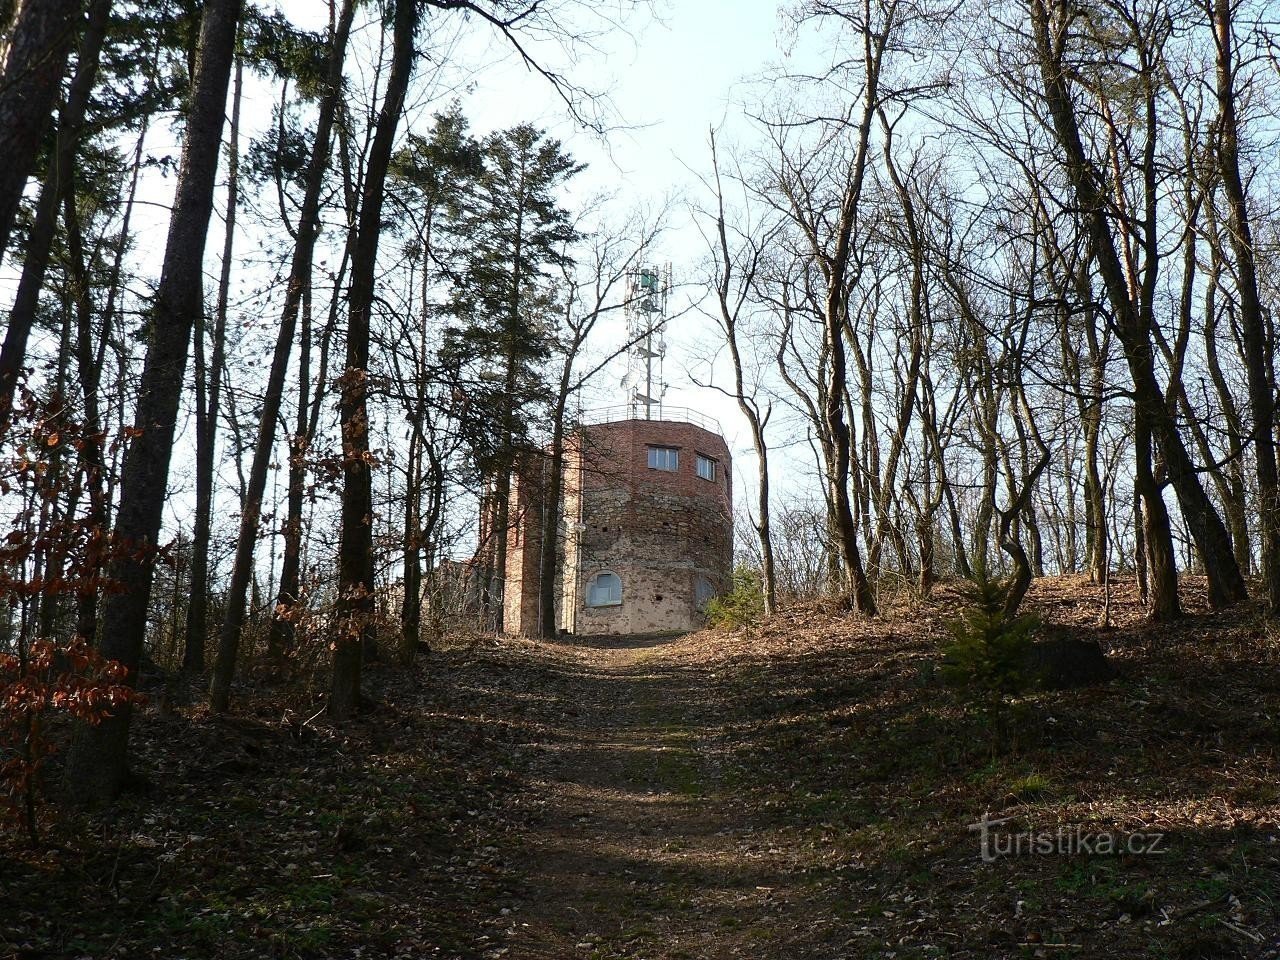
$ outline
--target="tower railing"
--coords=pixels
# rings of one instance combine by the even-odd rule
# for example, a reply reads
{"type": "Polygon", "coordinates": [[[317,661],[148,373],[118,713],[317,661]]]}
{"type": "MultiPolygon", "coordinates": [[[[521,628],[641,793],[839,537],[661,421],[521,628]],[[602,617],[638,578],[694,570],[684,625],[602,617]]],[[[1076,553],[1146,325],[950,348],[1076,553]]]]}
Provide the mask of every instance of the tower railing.
{"type": "Polygon", "coordinates": [[[628,421],[627,420],[688,423],[722,436],[723,432],[720,424],[717,420],[691,408],[657,405],[646,414],[644,410],[630,404],[621,404],[585,410],[579,415],[578,422],[584,425],[592,425],[628,421]]]}

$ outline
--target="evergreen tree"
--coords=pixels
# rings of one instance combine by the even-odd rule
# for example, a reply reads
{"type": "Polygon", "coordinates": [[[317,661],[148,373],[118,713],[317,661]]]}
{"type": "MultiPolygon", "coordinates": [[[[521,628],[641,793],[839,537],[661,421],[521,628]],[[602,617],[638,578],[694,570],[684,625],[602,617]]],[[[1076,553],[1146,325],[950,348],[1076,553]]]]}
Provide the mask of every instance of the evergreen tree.
{"type": "Polygon", "coordinates": [[[979,695],[997,698],[1022,692],[1030,681],[1024,664],[1040,620],[1031,614],[1013,615],[1007,612],[1007,600],[1012,584],[992,577],[979,567],[970,581],[957,589],[964,608],[959,619],[947,624],[952,639],[943,649],[945,660],[942,673],[947,682],[967,687],[979,695]]]}
{"type": "Polygon", "coordinates": [[[433,334],[438,314],[433,296],[440,276],[452,268],[451,246],[439,236],[448,232],[441,227],[459,214],[461,199],[469,193],[483,170],[480,145],[470,133],[459,103],[455,100],[446,111],[435,115],[435,125],[426,137],[413,134],[392,160],[390,201],[406,215],[397,220],[407,257],[421,265],[416,277],[417,306],[402,329],[410,342],[405,370],[396,364],[397,376],[393,378],[409,429],[409,442],[406,460],[403,529],[403,595],[401,603],[401,658],[408,663],[416,654],[421,631],[423,563],[439,519],[440,509],[423,509],[424,494],[431,483],[430,503],[438,505],[442,497],[443,470],[431,424],[433,397],[430,387],[436,350],[433,334]]]}
{"type": "MultiPolygon", "coordinates": [[[[151,333],[134,416],[134,435],[123,463],[119,511],[113,536],[117,550],[108,569],[110,577],[121,587],[105,603],[100,633],[102,653],[134,672],[142,656],[157,544],[160,538],[169,469],[191,333],[202,304],[202,261],[211,214],[225,110],[241,8],[241,0],[219,0],[206,4],[202,21],[198,64],[193,76],[184,146],[161,278],[151,312],[151,333]]],[[[127,771],[126,753],[130,716],[127,704],[96,727],[82,727],[68,759],[66,776],[76,796],[91,803],[112,799],[123,785],[127,771]]]]}
{"type": "Polygon", "coordinates": [[[584,168],[565,153],[560,142],[528,124],[491,134],[482,144],[484,167],[453,226],[456,236],[465,242],[448,309],[456,322],[447,332],[441,357],[467,403],[467,412],[460,425],[471,448],[478,469],[491,488],[486,555],[487,603],[501,629],[501,587],[504,577],[511,476],[518,453],[529,446],[529,425],[541,399],[551,393],[543,367],[550,354],[550,335],[559,305],[554,277],[571,261],[567,251],[577,232],[558,195],[567,182],[584,168]]]}

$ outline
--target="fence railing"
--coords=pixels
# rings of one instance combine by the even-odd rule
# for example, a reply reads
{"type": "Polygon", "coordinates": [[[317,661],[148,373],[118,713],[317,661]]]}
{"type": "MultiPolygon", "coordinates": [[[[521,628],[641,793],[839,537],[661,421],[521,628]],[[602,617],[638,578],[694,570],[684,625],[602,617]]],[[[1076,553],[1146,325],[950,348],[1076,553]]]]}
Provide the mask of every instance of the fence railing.
{"type": "Polygon", "coordinates": [[[691,408],[657,405],[647,412],[642,405],[621,404],[612,406],[583,410],[579,416],[579,422],[586,425],[618,422],[630,420],[649,420],[661,422],[672,422],[689,423],[722,436],[721,424],[715,419],[691,408]]]}

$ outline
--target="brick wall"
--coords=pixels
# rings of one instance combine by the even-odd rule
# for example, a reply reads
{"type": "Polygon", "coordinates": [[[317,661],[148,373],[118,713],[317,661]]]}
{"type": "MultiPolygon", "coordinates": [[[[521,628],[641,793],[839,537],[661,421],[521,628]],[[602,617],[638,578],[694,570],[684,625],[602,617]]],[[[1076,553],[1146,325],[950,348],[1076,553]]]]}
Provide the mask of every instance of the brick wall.
{"type": "Polygon", "coordinates": [[[521,472],[513,478],[509,527],[507,541],[506,579],[503,588],[503,626],[506,633],[530,636],[537,633],[540,602],[540,569],[543,529],[542,471],[545,463],[541,458],[535,458],[525,464],[521,472]]]}
{"type": "MultiPolygon", "coordinates": [[[[695,629],[703,621],[695,597],[700,579],[717,593],[729,587],[732,561],[731,456],[722,438],[698,426],[674,422],[636,420],[587,426],[567,445],[559,555],[561,561],[557,620],[562,629],[585,634],[625,634],[695,629]],[[622,579],[622,604],[592,608],[586,604],[591,577],[607,570],[622,579]],[[678,468],[673,472],[648,466],[651,446],[679,449],[678,468]],[[695,469],[698,453],[715,461],[715,479],[700,478],[695,469]]],[[[532,634],[537,628],[541,531],[540,471],[526,469],[514,488],[512,529],[508,537],[507,580],[504,591],[504,622],[507,633],[532,634]]]]}
{"type": "Polygon", "coordinates": [[[562,624],[581,634],[639,633],[694,629],[702,621],[695,597],[698,579],[705,579],[716,593],[728,587],[732,563],[731,457],[722,437],[692,424],[635,420],[586,427],[574,452],[573,536],[566,552],[564,579],[566,599],[573,593],[574,605],[562,614],[562,624]],[[605,570],[622,578],[622,603],[618,606],[592,607],[586,603],[590,578],[605,570]],[[649,467],[649,447],[677,448],[679,464],[674,472],[649,467]],[[715,461],[715,479],[708,480],[696,475],[697,453],[715,461]]]}

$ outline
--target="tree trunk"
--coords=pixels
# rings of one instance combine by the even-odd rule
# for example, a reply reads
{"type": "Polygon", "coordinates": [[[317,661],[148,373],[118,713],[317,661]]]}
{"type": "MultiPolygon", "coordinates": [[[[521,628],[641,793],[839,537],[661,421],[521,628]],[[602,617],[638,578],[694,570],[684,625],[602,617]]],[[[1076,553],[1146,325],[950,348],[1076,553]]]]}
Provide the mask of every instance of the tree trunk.
{"type": "Polygon", "coordinates": [[[1204,341],[1205,362],[1223,413],[1229,462],[1226,466],[1225,484],[1229,495],[1223,497],[1225,513],[1237,560],[1243,573],[1248,573],[1252,568],[1252,562],[1245,478],[1244,435],[1240,414],[1218,358],[1217,341],[1218,322],[1215,292],[1218,267],[1216,255],[1207,284],[1204,341]]]}
{"type": "Polygon", "coordinates": [[[196,497],[188,605],[183,660],[183,670],[191,675],[204,671],[209,591],[209,558],[217,429],[221,381],[225,354],[225,335],[238,198],[239,142],[240,111],[243,88],[243,62],[237,57],[235,71],[228,148],[228,181],[224,241],[212,336],[212,358],[207,370],[203,364],[204,317],[197,317],[195,335],[197,412],[196,421],[196,497]]]}
{"type": "MultiPolygon", "coordinates": [[[[892,127],[882,109],[879,114],[884,135],[883,152],[885,167],[895,188],[903,218],[911,267],[908,312],[908,354],[900,404],[884,468],[875,475],[877,527],[875,542],[878,549],[885,539],[892,539],[899,555],[900,569],[904,576],[910,576],[910,558],[902,525],[889,517],[890,500],[896,490],[898,466],[904,451],[915,409],[926,339],[925,240],[919,223],[915,201],[893,158],[892,127]]],[[[870,408],[870,388],[864,388],[865,421],[873,429],[875,418],[870,408]]]]}
{"type": "Polygon", "coordinates": [[[848,427],[843,418],[839,402],[832,403],[829,398],[827,408],[828,426],[835,440],[835,463],[833,473],[827,480],[833,507],[833,523],[845,579],[845,601],[849,607],[868,616],[874,616],[877,611],[873,593],[863,565],[857,540],[858,532],[852,509],[849,491],[850,461],[850,440],[848,427]]]}
{"type": "MultiPolygon", "coordinates": [[[[35,321],[56,230],[58,205],[62,202],[66,212],[70,302],[66,306],[59,357],[56,395],[65,395],[66,365],[70,358],[71,315],[75,316],[77,367],[83,373],[80,350],[92,342],[91,327],[93,308],[88,286],[88,271],[75,208],[75,160],[85,113],[97,71],[110,8],[110,0],[94,0],[80,46],[77,66],[66,100],[60,112],[54,151],[36,206],[35,217],[25,244],[23,270],[0,357],[0,437],[6,432],[9,413],[28,338],[35,321]]],[[[84,439],[80,448],[79,469],[83,484],[74,485],[65,516],[73,516],[80,492],[87,486],[90,498],[90,522],[97,518],[102,478],[93,468],[101,459],[102,440],[98,435],[98,397],[85,392],[83,402],[84,439]]],[[[47,592],[41,603],[41,635],[51,639],[59,607],[57,594],[47,592]]],[[[68,544],[60,541],[50,552],[45,576],[61,576],[68,544]]],[[[101,534],[90,536],[84,560],[91,566],[97,558],[101,534]]],[[[92,642],[92,630],[84,638],[92,642]]]]}
{"type": "Polygon", "coordinates": [[[4,256],[26,183],[34,167],[60,87],[68,56],[83,9],[82,0],[19,0],[0,70],[0,188],[0,260],[4,256]]]}
{"type": "Polygon", "coordinates": [[[1106,578],[1110,561],[1107,546],[1107,512],[1104,488],[1098,466],[1098,459],[1102,417],[1102,395],[1099,368],[1095,366],[1094,388],[1087,402],[1087,409],[1082,410],[1085,446],[1084,484],[1086,539],[1086,563],[1091,582],[1102,583],[1106,578]]]}
{"type": "Polygon", "coordinates": [[[1169,515],[1152,468],[1152,436],[1149,416],[1140,405],[1135,411],[1135,471],[1134,488],[1143,505],[1141,513],[1142,528],[1138,549],[1142,551],[1141,562],[1143,594],[1149,603],[1148,619],[1152,622],[1168,622],[1180,617],[1177,569],[1169,515]]]}
{"type": "Polygon", "coordinates": [[[555,585],[559,540],[558,530],[561,518],[561,499],[563,491],[565,451],[565,417],[569,388],[568,375],[571,369],[570,361],[566,360],[565,369],[556,400],[552,421],[552,441],[547,466],[546,481],[542,489],[543,513],[539,565],[539,636],[554,640],[558,635],[555,606],[555,585]]]}
{"type": "MultiPolygon", "coordinates": [[[[55,148],[36,205],[35,215],[23,252],[23,268],[0,354],[0,437],[6,432],[14,394],[30,333],[34,325],[57,225],[57,210],[67,179],[72,177],[86,109],[94,86],[111,6],[111,0],[94,0],[89,12],[89,20],[80,44],[76,70],[65,103],[60,111],[55,148]]],[[[5,158],[6,173],[10,173],[10,155],[1,153],[5,158]]]]}
{"type": "MultiPolygon", "coordinates": [[[[951,483],[941,472],[939,477],[947,510],[954,557],[955,571],[959,576],[969,579],[974,576],[974,568],[970,561],[962,531],[960,515],[951,483]]],[[[940,462],[942,453],[939,448],[938,456],[940,462]]]]}
{"type": "Polygon", "coordinates": [[[723,189],[719,167],[715,135],[713,130],[710,140],[712,163],[715,171],[716,207],[716,281],[720,326],[730,353],[734,376],[734,398],[751,431],[753,445],[757,459],[757,509],[754,524],[761,551],[762,587],[765,615],[772,615],[777,609],[776,568],[770,522],[770,489],[768,467],[768,448],[764,432],[772,409],[767,405],[763,415],[755,398],[748,396],[744,368],[738,336],[739,315],[749,289],[755,282],[764,247],[752,237],[748,242],[747,258],[741,269],[738,290],[734,290],[735,259],[729,245],[723,189]]]}
{"type": "Polygon", "coordinates": [[[762,424],[752,424],[753,443],[757,454],[757,513],[756,528],[761,550],[762,572],[762,587],[764,598],[764,611],[767,616],[777,612],[777,587],[776,564],[772,536],[770,510],[770,491],[768,449],[762,424]]]}
{"type": "MultiPolygon", "coordinates": [[[[89,269],[78,219],[73,184],[67,183],[63,203],[71,267],[75,281],[78,321],[76,352],[78,378],[80,382],[85,441],[81,454],[81,468],[89,493],[89,510],[85,520],[89,535],[84,562],[91,569],[99,569],[103,563],[110,523],[112,492],[104,442],[105,429],[98,397],[107,346],[111,339],[121,281],[122,260],[129,241],[131,221],[142,163],[146,131],[144,122],[134,153],[129,191],[116,247],[95,347],[93,323],[98,312],[89,294],[89,269]]],[[[96,636],[98,613],[98,589],[91,587],[81,591],[77,598],[76,634],[87,643],[92,643],[96,636]]]]}
{"type": "MultiPolygon", "coordinates": [[[[113,538],[114,551],[107,574],[122,590],[108,595],[104,606],[100,649],[105,657],[122,662],[132,683],[143,648],[157,542],[160,534],[170,459],[191,334],[202,305],[203,256],[212,208],[220,144],[241,4],[240,0],[207,0],[202,18],[197,66],[194,75],[180,170],[161,276],[151,317],[151,335],[137,399],[133,438],[123,462],[121,500],[113,538]]],[[[90,803],[110,800],[118,793],[126,777],[130,708],[125,704],[97,725],[79,728],[65,767],[67,782],[74,798],[90,803]]]]}
{"type": "Polygon", "coordinates": [[[347,0],[330,51],[325,93],[322,97],[293,258],[270,371],[262,406],[238,532],[235,555],[210,689],[210,704],[216,712],[228,709],[244,616],[246,594],[250,585],[263,496],[275,444],[275,432],[283,397],[293,342],[304,291],[309,286],[315,245],[319,230],[320,197],[328,164],[330,140],[339,97],[347,37],[353,15],[351,0],[347,0]]]}
{"type": "Polygon", "coordinates": [[[349,719],[359,708],[363,650],[375,637],[372,480],[367,399],[371,317],[384,188],[391,154],[413,66],[413,40],[420,14],[416,0],[396,0],[394,9],[393,52],[390,73],[367,164],[352,266],[345,370],[342,377],[339,410],[342,436],[344,481],[341,502],[341,525],[338,563],[339,593],[329,713],[336,720],[349,719]]]}
{"type": "Polygon", "coordinates": [[[299,367],[299,393],[295,435],[291,442],[281,575],[268,638],[268,657],[274,666],[280,666],[294,646],[296,609],[301,600],[301,557],[303,542],[303,516],[307,470],[306,458],[318,427],[327,380],[330,345],[336,324],[338,300],[349,262],[352,236],[350,232],[337,273],[334,291],[321,341],[318,374],[313,378],[311,374],[312,324],[312,289],[310,283],[304,288],[302,308],[301,351],[299,367]]]}
{"type": "MultiPolygon", "coordinates": [[[[421,458],[419,432],[414,428],[410,436],[406,470],[402,595],[401,602],[401,661],[407,665],[413,662],[421,635],[421,602],[422,580],[421,557],[421,458]]],[[[418,404],[419,415],[425,412],[423,403],[418,404]]]]}

